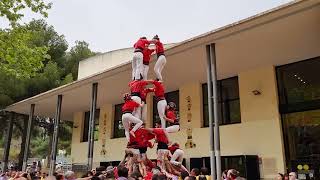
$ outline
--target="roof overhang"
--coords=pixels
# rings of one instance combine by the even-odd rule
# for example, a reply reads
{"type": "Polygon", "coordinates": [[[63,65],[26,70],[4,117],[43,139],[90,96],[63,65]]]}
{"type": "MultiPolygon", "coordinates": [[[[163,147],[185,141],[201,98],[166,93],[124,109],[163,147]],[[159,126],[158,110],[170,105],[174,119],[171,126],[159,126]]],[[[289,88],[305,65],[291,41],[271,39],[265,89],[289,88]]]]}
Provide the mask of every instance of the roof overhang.
{"type": "MultiPolygon", "coordinates": [[[[320,56],[320,2],[312,0],[302,0],[293,2],[272,10],[244,20],[182,42],[166,51],[167,63],[163,73],[165,77],[165,84],[168,91],[176,90],[182,85],[191,82],[206,82],[206,58],[205,45],[212,43],[216,43],[217,64],[218,79],[230,77],[234,76],[241,72],[268,65],[280,65],[294,62],[313,57],[320,56]]],[[[97,106],[99,107],[105,104],[117,104],[121,103],[121,95],[128,91],[128,83],[131,77],[131,63],[125,63],[85,78],[32,97],[8,106],[6,110],[24,114],[28,114],[31,104],[36,104],[35,114],[41,116],[54,117],[58,95],[63,95],[62,106],[62,119],[67,120],[73,120],[73,112],[85,111],[89,111],[92,83],[99,83],[98,92],[98,99],[97,106]]],[[[149,73],[153,79],[154,76],[151,67],[149,73]]]]}

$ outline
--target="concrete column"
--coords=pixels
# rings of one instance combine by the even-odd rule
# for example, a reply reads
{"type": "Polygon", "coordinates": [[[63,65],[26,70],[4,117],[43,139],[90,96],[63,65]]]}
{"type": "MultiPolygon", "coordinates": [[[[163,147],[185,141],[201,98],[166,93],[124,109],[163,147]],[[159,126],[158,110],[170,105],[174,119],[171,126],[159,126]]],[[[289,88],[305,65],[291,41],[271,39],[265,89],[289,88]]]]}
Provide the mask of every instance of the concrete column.
{"type": "Polygon", "coordinates": [[[15,113],[13,112],[10,113],[10,118],[8,122],[7,131],[5,142],[5,145],[3,157],[3,172],[5,172],[8,168],[8,164],[10,149],[12,134],[13,126],[13,122],[15,117],[15,113]]]}
{"type": "Polygon", "coordinates": [[[26,171],[27,165],[28,156],[29,150],[30,140],[31,134],[31,130],[33,119],[34,114],[35,104],[31,104],[30,107],[29,119],[28,120],[27,130],[25,149],[23,158],[23,162],[22,171],[26,171]]]}
{"type": "Polygon", "coordinates": [[[62,95],[58,95],[57,103],[56,108],[56,112],[54,122],[54,128],[52,144],[51,155],[50,167],[49,171],[49,175],[52,176],[55,171],[56,157],[57,152],[58,138],[59,126],[61,114],[62,99],[62,95]]]}

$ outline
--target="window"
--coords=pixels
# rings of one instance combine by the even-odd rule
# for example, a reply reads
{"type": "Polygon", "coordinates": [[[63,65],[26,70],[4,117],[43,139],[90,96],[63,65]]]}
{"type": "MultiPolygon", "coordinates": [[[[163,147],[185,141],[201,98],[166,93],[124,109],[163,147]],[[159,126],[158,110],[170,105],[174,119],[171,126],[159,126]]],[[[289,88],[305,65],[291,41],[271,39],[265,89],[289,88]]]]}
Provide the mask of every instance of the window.
{"type": "MultiPolygon", "coordinates": [[[[177,118],[179,118],[179,90],[175,91],[173,91],[171,92],[165,93],[165,96],[167,103],[172,102],[174,102],[176,105],[177,118]]],[[[161,121],[159,116],[158,113],[157,106],[157,102],[155,97],[153,97],[153,124],[154,126],[155,122],[159,122],[161,121]]]]}
{"type": "Polygon", "coordinates": [[[289,113],[310,110],[316,109],[320,108],[320,70],[319,72],[320,64],[320,56],[306,61],[302,61],[295,63],[277,67],[277,75],[278,83],[279,99],[280,105],[279,109],[281,113],[289,113]]]}
{"type": "MultiPolygon", "coordinates": [[[[239,89],[238,81],[238,77],[234,77],[226,79],[217,81],[218,99],[218,106],[219,124],[221,125],[237,123],[241,122],[240,108],[239,89]]],[[[208,93],[207,84],[203,84],[202,86],[203,98],[203,111],[204,127],[208,127],[209,126],[208,107],[208,93]]]]}
{"type": "Polygon", "coordinates": [[[298,62],[277,67],[276,69],[277,75],[278,90],[279,98],[279,110],[281,114],[282,122],[282,129],[284,141],[286,160],[286,164],[290,171],[299,171],[296,167],[300,164],[308,164],[310,172],[315,172],[314,175],[315,179],[319,179],[320,175],[319,171],[320,153],[320,78],[320,57],[316,57],[308,60],[298,62]]]}
{"type": "MultiPolygon", "coordinates": [[[[89,124],[90,115],[90,111],[86,111],[88,112],[85,112],[84,122],[83,129],[82,142],[88,142],[88,138],[89,124]]],[[[95,113],[95,117],[94,119],[95,123],[94,130],[94,140],[97,141],[99,136],[99,121],[100,113],[100,109],[96,109],[95,113]]]]}
{"type": "Polygon", "coordinates": [[[114,138],[118,138],[125,137],[125,133],[122,123],[122,108],[123,104],[117,104],[116,106],[115,104],[114,111],[114,123],[113,136],[114,138]]]}

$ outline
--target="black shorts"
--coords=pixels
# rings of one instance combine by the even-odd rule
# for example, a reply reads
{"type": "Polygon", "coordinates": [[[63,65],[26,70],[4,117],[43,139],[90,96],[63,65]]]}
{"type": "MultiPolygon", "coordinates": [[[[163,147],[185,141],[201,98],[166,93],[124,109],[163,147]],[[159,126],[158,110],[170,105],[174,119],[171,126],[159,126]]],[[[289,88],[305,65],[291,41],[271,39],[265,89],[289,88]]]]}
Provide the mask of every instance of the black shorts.
{"type": "Polygon", "coordinates": [[[139,148],[140,154],[145,154],[147,151],[147,147],[143,148],[139,148]]]}

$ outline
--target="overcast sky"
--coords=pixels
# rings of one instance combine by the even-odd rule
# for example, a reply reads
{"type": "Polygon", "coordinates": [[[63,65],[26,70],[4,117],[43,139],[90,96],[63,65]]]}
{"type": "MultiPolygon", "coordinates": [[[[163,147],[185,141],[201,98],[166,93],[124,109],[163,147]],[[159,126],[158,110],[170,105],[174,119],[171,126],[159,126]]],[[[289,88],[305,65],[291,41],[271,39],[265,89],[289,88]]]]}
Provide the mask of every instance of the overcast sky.
{"type": "MultiPolygon", "coordinates": [[[[120,48],[131,47],[136,40],[141,36],[146,36],[150,38],[157,33],[164,43],[169,43],[178,42],[248,17],[281,5],[291,0],[157,0],[159,1],[151,0],[51,0],[53,7],[49,12],[48,23],[54,26],[57,32],[65,35],[70,47],[77,40],[84,40],[90,44],[90,48],[95,51],[104,52],[120,48]]],[[[34,18],[39,18],[28,11],[23,21],[27,22],[34,18]]],[[[2,19],[0,19],[0,27],[5,27],[7,23],[2,19]]]]}

